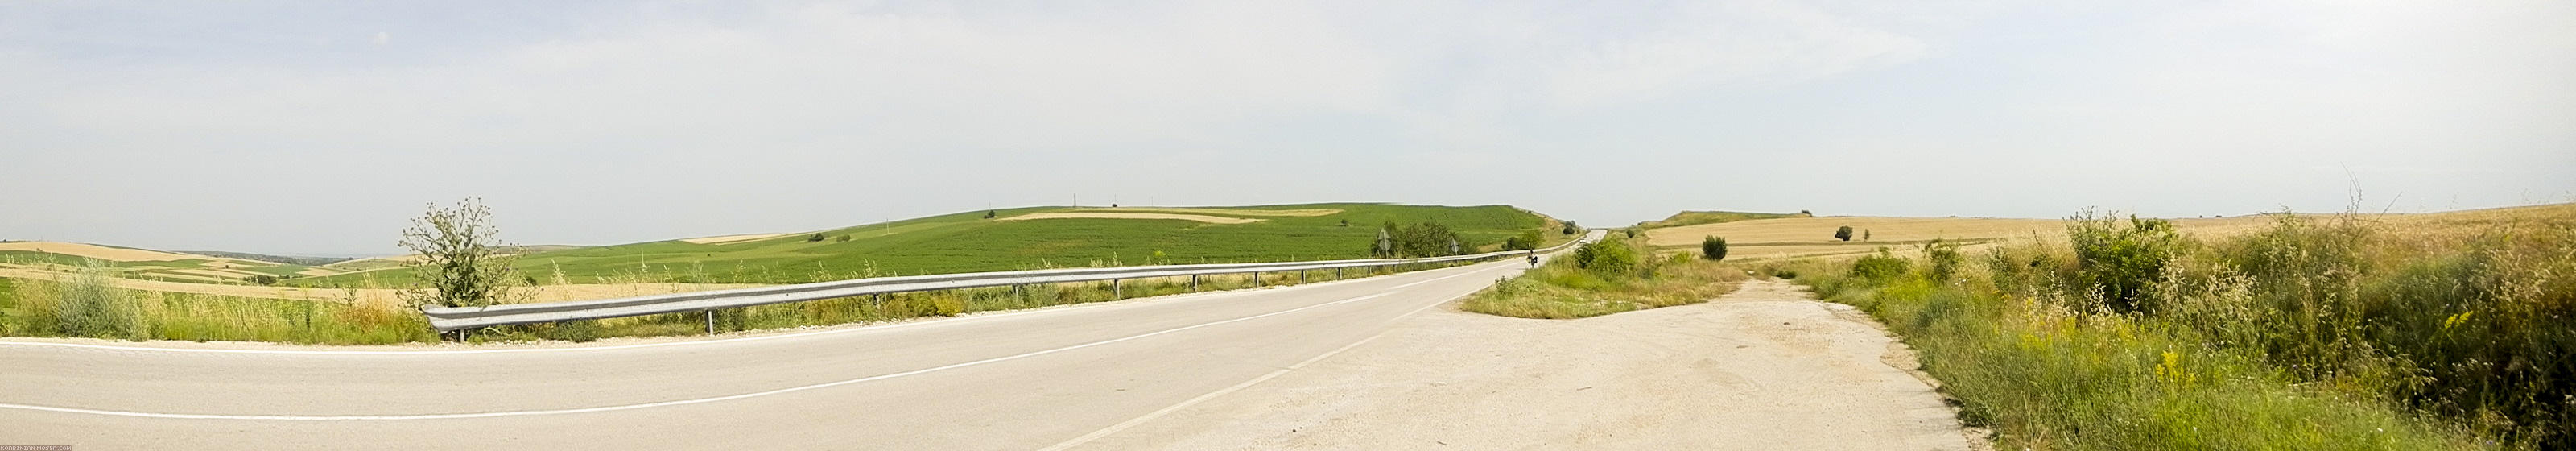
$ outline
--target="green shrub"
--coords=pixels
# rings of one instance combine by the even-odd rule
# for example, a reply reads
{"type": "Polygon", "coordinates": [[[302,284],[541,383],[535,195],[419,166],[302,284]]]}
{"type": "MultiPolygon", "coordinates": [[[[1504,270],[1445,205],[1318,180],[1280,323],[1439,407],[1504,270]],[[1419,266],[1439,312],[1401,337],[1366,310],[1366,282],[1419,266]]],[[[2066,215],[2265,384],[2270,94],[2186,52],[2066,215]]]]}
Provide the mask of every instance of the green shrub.
{"type": "Polygon", "coordinates": [[[1721,237],[1710,235],[1712,236],[1705,236],[1701,245],[1702,257],[1708,260],[1723,260],[1726,256],[1728,252],[1727,243],[1725,239],[1721,237]]]}
{"type": "Polygon", "coordinates": [[[1923,245],[1922,250],[1925,256],[1926,268],[1926,275],[1935,281],[1952,281],[1961,275],[1959,271],[1965,260],[1959,249],[1960,245],[1956,242],[1951,242],[1936,238],[1923,245]]]}
{"type": "Polygon", "coordinates": [[[2142,219],[2132,215],[2125,222],[2107,214],[2099,216],[2087,211],[2068,219],[2069,242],[2076,255],[2078,282],[2090,287],[2102,305],[2116,312],[2132,312],[2149,308],[2139,303],[2150,285],[2163,278],[2165,268],[2181,249],[2181,237],[2170,222],[2159,219],[2142,219]]]}
{"type": "Polygon", "coordinates": [[[1905,259],[1893,256],[1886,248],[1880,248],[1877,254],[1859,258],[1853,264],[1848,273],[1850,277],[1862,279],[1877,280],[1886,280],[1905,275],[1910,271],[1910,263],[1905,259]]]}
{"type": "Polygon", "coordinates": [[[62,286],[55,309],[58,331],[64,335],[84,337],[130,339],[141,339],[142,324],[138,306],[124,290],[113,285],[105,268],[91,267],[81,271],[62,286]]]}
{"type": "Polygon", "coordinates": [[[1540,230],[1528,230],[1507,239],[1503,246],[1503,250],[1533,250],[1538,248],[1543,239],[1540,230]]]}
{"type": "Polygon", "coordinates": [[[1852,239],[1854,230],[1849,226],[1841,226],[1834,232],[1833,237],[1841,241],[1849,242],[1852,239]]]}
{"type": "Polygon", "coordinates": [[[1605,278],[1615,278],[1630,277],[1637,274],[1640,262],[1639,254],[1627,244],[1625,240],[1617,239],[1603,239],[1578,248],[1574,257],[1577,267],[1605,278]]]}

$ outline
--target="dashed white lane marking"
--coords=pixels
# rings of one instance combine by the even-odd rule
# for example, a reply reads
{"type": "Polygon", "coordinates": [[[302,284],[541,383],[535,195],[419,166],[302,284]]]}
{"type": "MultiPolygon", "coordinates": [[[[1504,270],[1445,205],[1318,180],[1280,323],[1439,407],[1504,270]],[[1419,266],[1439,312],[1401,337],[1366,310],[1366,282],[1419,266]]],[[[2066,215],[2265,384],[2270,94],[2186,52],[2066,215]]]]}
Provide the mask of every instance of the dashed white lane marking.
{"type": "Polygon", "coordinates": [[[1119,338],[903,372],[758,392],[706,398],[587,408],[417,415],[346,415],[334,416],[188,414],[122,411],[0,403],[0,408],[114,416],[179,419],[300,421],[429,420],[572,414],[617,411],[715,402],[759,397],[902,377],[1038,356],[1134,340],[1195,329],[1239,322],[1362,301],[1390,295],[1395,290],[1427,283],[1486,272],[1491,268],[1470,271],[1392,287],[1385,292],[1270,313],[1175,328],[1119,338]]]}

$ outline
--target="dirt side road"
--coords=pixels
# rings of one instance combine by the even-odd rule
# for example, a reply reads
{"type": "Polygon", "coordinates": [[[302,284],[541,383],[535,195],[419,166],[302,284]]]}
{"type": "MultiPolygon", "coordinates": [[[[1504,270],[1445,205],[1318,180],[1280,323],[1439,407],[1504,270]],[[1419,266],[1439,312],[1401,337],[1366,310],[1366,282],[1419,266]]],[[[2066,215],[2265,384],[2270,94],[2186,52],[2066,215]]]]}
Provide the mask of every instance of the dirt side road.
{"type": "Polygon", "coordinates": [[[1972,448],[1953,412],[1925,381],[1886,362],[1912,365],[1901,346],[1848,307],[1814,301],[1802,288],[1784,282],[1757,280],[1715,302],[1568,321],[1522,320],[1437,309],[1407,318],[1378,338],[1268,380],[1103,431],[1076,449],[1737,449],[1964,450],[1972,448]]]}

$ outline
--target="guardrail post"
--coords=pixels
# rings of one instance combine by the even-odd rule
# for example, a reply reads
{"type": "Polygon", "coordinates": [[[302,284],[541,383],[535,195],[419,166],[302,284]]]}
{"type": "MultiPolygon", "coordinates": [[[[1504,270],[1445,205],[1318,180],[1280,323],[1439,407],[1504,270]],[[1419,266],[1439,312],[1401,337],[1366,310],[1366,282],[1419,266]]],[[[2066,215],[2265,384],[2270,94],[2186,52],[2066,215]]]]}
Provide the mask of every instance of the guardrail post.
{"type": "Polygon", "coordinates": [[[702,311],[705,321],[706,330],[708,335],[712,335],[716,333],[715,326],[715,321],[712,314],[713,310],[712,309],[702,311]]]}
{"type": "Polygon", "coordinates": [[[1113,291],[1113,299],[1123,299],[1123,290],[1119,279],[1111,279],[1113,291]]]}
{"type": "Polygon", "coordinates": [[[1298,272],[1298,284],[1303,284],[1307,283],[1307,270],[1300,269],[1298,272]]]}
{"type": "Polygon", "coordinates": [[[1193,274],[1189,276],[1190,278],[1189,291],[1195,292],[1199,290],[1200,275],[1193,274]]]}
{"type": "Polygon", "coordinates": [[[1252,287],[1257,288],[1261,286],[1260,281],[1260,272],[1256,271],[1252,273],[1252,287]]]}

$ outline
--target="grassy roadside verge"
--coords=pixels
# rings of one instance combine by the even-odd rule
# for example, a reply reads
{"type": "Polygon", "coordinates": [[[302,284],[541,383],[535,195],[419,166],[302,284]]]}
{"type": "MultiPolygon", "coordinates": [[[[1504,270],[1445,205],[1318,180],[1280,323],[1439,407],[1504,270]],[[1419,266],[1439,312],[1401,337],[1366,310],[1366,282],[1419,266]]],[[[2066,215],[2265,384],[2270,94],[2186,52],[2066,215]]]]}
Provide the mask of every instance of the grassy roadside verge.
{"type": "Polygon", "coordinates": [[[2566,220],[2396,231],[2344,218],[2284,218],[2270,231],[2223,240],[2198,240],[2151,221],[2082,217],[2069,223],[2070,241],[2005,247],[1972,258],[1938,245],[1841,261],[1809,260],[1770,264],[1765,270],[1812,286],[1829,301],[1862,307],[1902,336],[1960,406],[1963,421],[1996,429],[2002,449],[2559,449],[2569,446],[2576,335],[2563,322],[2576,307],[2576,229],[2566,220]]]}
{"type": "Polygon", "coordinates": [[[1747,277],[1743,269],[1697,258],[1689,254],[1677,254],[1670,258],[1655,259],[1641,246],[1643,241],[1613,235],[1513,278],[1470,296],[1460,307],[1466,311],[1512,317],[1554,319],[1577,318],[1703,302],[1734,290],[1747,277]]]}
{"type": "MultiPolygon", "coordinates": [[[[418,311],[398,306],[354,300],[286,300],[123,289],[107,280],[113,272],[92,270],[64,280],[0,279],[0,336],[103,338],[125,340],[242,341],[332,345],[374,345],[435,342],[439,339],[418,311]]],[[[868,323],[1191,293],[1188,277],[1125,280],[1116,288],[1105,282],[891,294],[883,297],[855,297],[722,310],[713,315],[719,332],[868,323]]],[[[706,334],[706,317],[700,312],[486,328],[471,335],[475,342],[510,342],[552,340],[584,342],[613,337],[685,336],[706,334]]],[[[1439,268],[1455,265],[1425,265],[1392,270],[1309,271],[1304,274],[1263,273],[1257,286],[1287,286],[1439,268]]],[[[1198,292],[1256,288],[1252,274],[1202,276],[1198,292]]]]}

